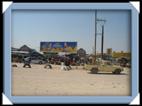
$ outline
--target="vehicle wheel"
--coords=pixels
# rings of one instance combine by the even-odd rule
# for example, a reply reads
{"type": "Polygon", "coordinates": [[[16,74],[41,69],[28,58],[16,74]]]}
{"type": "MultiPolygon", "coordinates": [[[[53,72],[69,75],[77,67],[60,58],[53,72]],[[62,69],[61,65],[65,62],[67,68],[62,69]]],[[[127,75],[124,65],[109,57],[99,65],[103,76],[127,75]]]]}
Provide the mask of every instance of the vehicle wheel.
{"type": "Polygon", "coordinates": [[[97,67],[92,67],[94,68],[90,68],[92,69],[90,70],[92,74],[97,74],[99,70],[98,69],[97,67]]]}
{"type": "Polygon", "coordinates": [[[119,69],[116,69],[111,73],[116,74],[120,74],[121,73],[121,69],[117,68],[119,69]]]}

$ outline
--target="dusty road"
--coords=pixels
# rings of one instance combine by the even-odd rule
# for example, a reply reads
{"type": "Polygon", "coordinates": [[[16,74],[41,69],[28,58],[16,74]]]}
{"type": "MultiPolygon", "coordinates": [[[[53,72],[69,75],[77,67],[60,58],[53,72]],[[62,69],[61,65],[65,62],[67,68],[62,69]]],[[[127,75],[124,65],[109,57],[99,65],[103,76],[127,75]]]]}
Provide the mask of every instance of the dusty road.
{"type": "Polygon", "coordinates": [[[84,70],[81,68],[77,69],[73,68],[72,70],[68,71],[66,71],[60,70],[60,66],[55,66],[54,64],[53,69],[43,69],[44,65],[40,65],[32,64],[32,68],[22,68],[23,64],[17,63],[18,67],[13,67],[12,70],[12,95],[18,95],[25,96],[23,95],[30,96],[41,96],[39,95],[49,96],[53,95],[58,96],[72,96],[70,95],[77,96],[81,96],[79,95],[88,96],[126,96],[131,95],[130,70],[125,70],[122,74],[118,75],[114,75],[110,73],[108,73],[90,74],[89,71],[84,70]]]}

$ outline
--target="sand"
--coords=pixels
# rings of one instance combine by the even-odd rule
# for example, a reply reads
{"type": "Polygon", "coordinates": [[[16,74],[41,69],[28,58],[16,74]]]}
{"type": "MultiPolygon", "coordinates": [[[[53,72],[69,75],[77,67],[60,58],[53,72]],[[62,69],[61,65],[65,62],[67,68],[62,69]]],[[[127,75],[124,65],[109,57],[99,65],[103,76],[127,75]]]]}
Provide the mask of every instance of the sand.
{"type": "Polygon", "coordinates": [[[12,67],[12,95],[15,96],[127,96],[131,95],[131,85],[130,81],[131,81],[130,69],[127,69],[119,75],[115,75],[110,73],[108,73],[90,74],[88,70],[83,70],[80,66],[77,70],[74,66],[73,69],[69,71],[65,71],[61,70],[59,65],[55,65],[54,64],[53,69],[44,69],[44,65],[31,64],[32,68],[22,68],[23,64],[19,63],[16,63],[18,67],[12,67]]]}

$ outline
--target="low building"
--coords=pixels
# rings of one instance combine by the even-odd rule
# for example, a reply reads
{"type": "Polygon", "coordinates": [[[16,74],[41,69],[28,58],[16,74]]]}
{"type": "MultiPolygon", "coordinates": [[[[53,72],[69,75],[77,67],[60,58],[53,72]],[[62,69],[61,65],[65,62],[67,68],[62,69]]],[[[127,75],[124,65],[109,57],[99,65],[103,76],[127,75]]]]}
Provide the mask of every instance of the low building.
{"type": "Polygon", "coordinates": [[[12,58],[12,62],[22,62],[24,57],[31,56],[29,57],[43,58],[44,58],[44,56],[38,52],[36,50],[32,49],[26,45],[23,45],[23,46],[18,49],[19,48],[13,48],[12,46],[11,52],[12,58]]]}
{"type": "Polygon", "coordinates": [[[112,57],[115,58],[129,58],[130,60],[131,56],[131,53],[130,52],[126,52],[120,51],[122,52],[115,52],[115,50],[112,54],[112,57]]]}

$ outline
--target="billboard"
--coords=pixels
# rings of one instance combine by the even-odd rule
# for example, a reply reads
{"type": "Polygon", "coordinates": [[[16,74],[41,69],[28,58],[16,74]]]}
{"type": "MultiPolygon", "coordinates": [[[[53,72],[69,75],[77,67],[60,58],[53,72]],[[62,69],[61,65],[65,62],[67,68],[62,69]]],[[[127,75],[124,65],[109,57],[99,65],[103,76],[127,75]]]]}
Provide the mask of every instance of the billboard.
{"type": "Polygon", "coordinates": [[[40,42],[40,51],[43,52],[66,52],[73,53],[77,52],[77,42],[40,42]]]}

